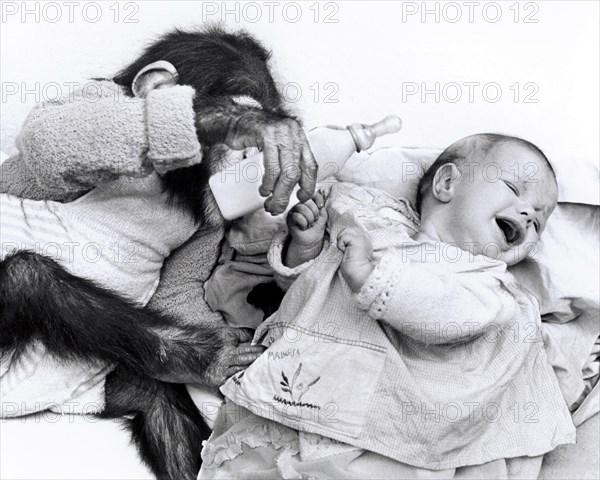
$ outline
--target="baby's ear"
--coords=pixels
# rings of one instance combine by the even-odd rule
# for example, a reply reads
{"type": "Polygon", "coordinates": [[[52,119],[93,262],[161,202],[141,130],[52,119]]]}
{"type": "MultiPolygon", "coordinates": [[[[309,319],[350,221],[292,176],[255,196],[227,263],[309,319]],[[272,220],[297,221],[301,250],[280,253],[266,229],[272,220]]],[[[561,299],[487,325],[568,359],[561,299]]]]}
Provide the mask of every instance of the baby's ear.
{"type": "Polygon", "coordinates": [[[145,98],[149,92],[154,89],[167,87],[176,85],[178,78],[178,72],[172,64],[163,60],[161,60],[147,65],[138,72],[132,83],[132,91],[135,97],[145,98]]]}
{"type": "Polygon", "coordinates": [[[435,198],[441,202],[448,203],[453,198],[456,184],[460,179],[461,173],[457,166],[453,163],[448,163],[441,166],[436,172],[433,180],[432,191],[435,198]]]}

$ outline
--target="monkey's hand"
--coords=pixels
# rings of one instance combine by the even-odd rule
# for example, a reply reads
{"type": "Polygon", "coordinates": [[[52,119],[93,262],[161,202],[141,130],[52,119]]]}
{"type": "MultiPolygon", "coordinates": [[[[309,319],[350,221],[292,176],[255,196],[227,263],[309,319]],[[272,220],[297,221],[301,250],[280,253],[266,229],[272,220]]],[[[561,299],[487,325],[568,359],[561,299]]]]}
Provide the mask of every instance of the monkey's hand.
{"type": "Polygon", "coordinates": [[[249,147],[257,147],[263,152],[265,172],[259,192],[263,196],[267,197],[273,195],[265,201],[265,209],[273,215],[282,214],[288,205],[291,192],[297,183],[300,187],[297,196],[302,203],[311,199],[316,185],[317,165],[304,132],[299,122],[291,118],[275,119],[253,113],[241,116],[232,125],[224,142],[231,148],[237,150],[249,147]]]}
{"type": "Polygon", "coordinates": [[[255,146],[263,152],[265,172],[259,191],[262,196],[269,197],[265,202],[265,209],[273,215],[282,214],[288,205],[291,192],[297,183],[300,187],[297,196],[301,202],[307,201],[313,196],[316,184],[318,167],[305,134],[298,120],[285,115],[256,108],[241,106],[230,100],[228,104],[212,105],[196,103],[196,127],[200,142],[206,144],[224,143],[231,149],[240,150],[255,146]]]}
{"type": "Polygon", "coordinates": [[[245,369],[249,366],[263,353],[266,348],[260,345],[252,345],[249,343],[252,337],[247,330],[233,328],[225,332],[223,345],[212,364],[208,368],[204,376],[203,384],[210,386],[217,387],[221,386],[228,378],[240,371],[245,369]]]}
{"type": "Polygon", "coordinates": [[[261,346],[253,346],[248,343],[252,338],[252,334],[245,329],[233,328],[225,326],[201,325],[179,325],[171,324],[153,330],[160,340],[159,355],[153,353],[150,357],[157,360],[149,368],[148,374],[154,378],[171,383],[184,383],[207,386],[220,386],[227,378],[250,365],[265,349],[261,346]]]}
{"type": "Polygon", "coordinates": [[[344,254],[340,268],[343,277],[346,281],[353,292],[358,292],[374,269],[373,248],[371,240],[367,233],[358,228],[346,228],[339,233],[337,241],[337,246],[344,254]]]}

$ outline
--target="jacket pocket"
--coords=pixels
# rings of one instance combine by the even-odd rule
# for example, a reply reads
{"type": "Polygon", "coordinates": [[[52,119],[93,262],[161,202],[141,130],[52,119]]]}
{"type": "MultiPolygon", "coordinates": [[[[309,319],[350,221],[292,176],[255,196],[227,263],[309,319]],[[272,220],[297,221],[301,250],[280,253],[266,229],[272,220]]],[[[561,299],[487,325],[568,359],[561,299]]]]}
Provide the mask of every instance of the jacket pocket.
{"type": "Polygon", "coordinates": [[[386,348],[381,346],[358,340],[347,340],[291,325],[272,325],[265,342],[272,342],[266,352],[245,371],[232,377],[221,389],[231,400],[249,409],[257,415],[271,419],[293,428],[345,440],[358,437],[365,423],[371,403],[371,397],[376,389],[386,358],[386,348]]]}

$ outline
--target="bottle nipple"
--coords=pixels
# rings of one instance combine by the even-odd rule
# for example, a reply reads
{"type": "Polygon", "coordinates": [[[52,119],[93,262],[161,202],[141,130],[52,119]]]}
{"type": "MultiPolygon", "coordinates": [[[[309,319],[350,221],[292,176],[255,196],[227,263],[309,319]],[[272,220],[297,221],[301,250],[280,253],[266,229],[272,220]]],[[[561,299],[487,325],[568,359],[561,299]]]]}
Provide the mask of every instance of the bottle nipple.
{"type": "Polygon", "coordinates": [[[356,146],[356,153],[371,148],[378,137],[388,134],[398,132],[402,127],[402,121],[397,115],[388,115],[382,120],[371,125],[361,124],[355,123],[347,127],[353,139],[356,146]]]}

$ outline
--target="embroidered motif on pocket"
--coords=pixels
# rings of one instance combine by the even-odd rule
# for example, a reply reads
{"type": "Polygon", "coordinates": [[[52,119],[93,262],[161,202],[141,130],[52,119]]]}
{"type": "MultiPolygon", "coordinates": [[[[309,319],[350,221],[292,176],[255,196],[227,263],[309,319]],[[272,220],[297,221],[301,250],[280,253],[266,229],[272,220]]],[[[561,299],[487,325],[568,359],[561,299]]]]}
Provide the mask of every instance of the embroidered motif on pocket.
{"type": "Polygon", "coordinates": [[[257,415],[271,419],[290,427],[327,436],[336,433],[348,438],[357,438],[360,434],[371,404],[370,399],[377,385],[386,357],[386,348],[360,341],[326,338],[311,331],[287,326],[271,338],[276,338],[264,354],[244,372],[233,376],[220,390],[233,401],[247,408],[257,415]]]}

